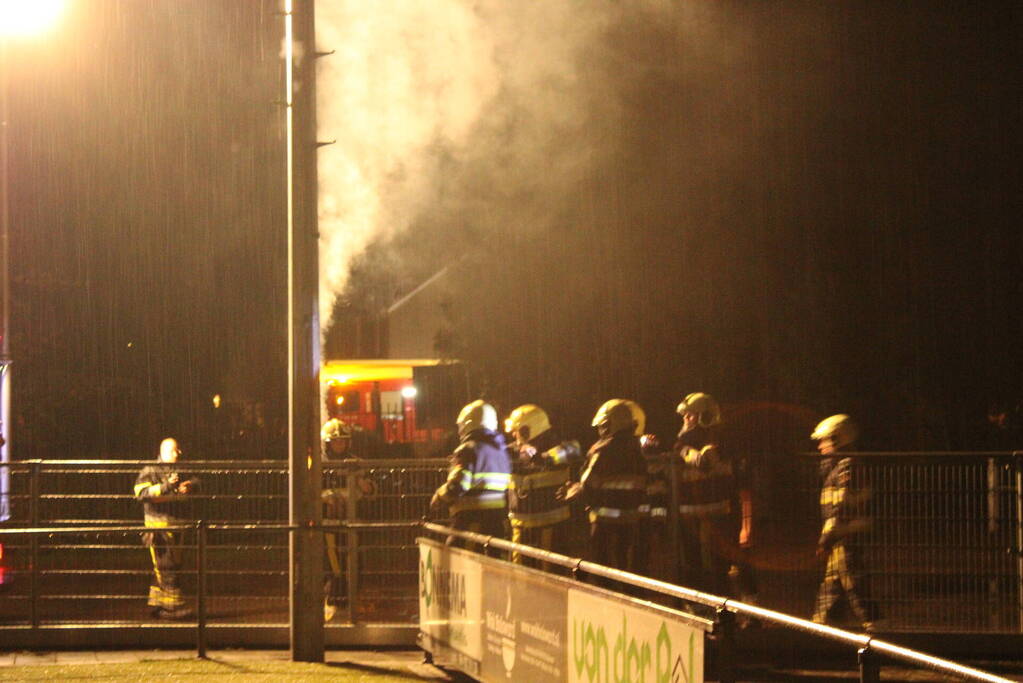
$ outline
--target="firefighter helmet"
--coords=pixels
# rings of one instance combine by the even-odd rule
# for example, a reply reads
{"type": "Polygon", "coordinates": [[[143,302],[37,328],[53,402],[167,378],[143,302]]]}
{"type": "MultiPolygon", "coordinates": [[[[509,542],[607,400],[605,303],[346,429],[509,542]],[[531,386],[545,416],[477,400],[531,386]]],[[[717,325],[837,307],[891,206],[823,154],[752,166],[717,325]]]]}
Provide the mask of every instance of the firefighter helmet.
{"type": "Polygon", "coordinates": [[[547,414],[542,408],[533,404],[525,404],[515,408],[505,421],[505,431],[514,434],[522,429],[521,440],[526,441],[534,439],[550,429],[551,425],[547,414]]]}
{"type": "Polygon", "coordinates": [[[721,413],[719,404],[711,395],[700,392],[695,392],[687,395],[677,406],[677,414],[682,415],[689,413],[695,414],[699,425],[706,428],[721,424],[721,413]]]}
{"type": "Polygon", "coordinates": [[[624,399],[612,399],[607,401],[599,408],[592,421],[592,426],[596,427],[601,437],[611,436],[625,430],[634,433],[638,430],[635,409],[641,410],[638,405],[631,401],[624,399]]]}
{"type": "Polygon", "coordinates": [[[811,434],[811,439],[817,441],[830,438],[836,448],[842,448],[852,444],[858,438],[858,428],[849,416],[845,414],[837,414],[826,418],[819,423],[811,434]]]}
{"type": "Polygon", "coordinates": [[[332,418],[323,425],[321,432],[321,440],[327,443],[341,439],[352,439],[352,426],[337,418],[332,418]]]}
{"type": "Polygon", "coordinates": [[[466,405],[459,414],[456,421],[459,437],[463,439],[473,432],[479,429],[487,429],[495,432],[498,428],[497,413],[493,406],[481,400],[476,400],[466,405]]]}
{"type": "Polygon", "coordinates": [[[645,412],[639,404],[634,401],[625,399],[625,401],[629,408],[633,418],[634,426],[634,435],[638,437],[642,436],[645,432],[646,422],[646,417],[645,412]]]}

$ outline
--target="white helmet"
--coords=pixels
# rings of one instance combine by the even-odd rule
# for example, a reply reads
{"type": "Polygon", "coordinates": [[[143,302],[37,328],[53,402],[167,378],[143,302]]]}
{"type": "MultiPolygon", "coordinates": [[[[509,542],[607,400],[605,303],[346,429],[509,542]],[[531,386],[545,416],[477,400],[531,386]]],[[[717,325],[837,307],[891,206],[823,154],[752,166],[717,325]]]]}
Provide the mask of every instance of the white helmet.
{"type": "Polygon", "coordinates": [[[463,439],[471,433],[479,429],[486,429],[492,431],[498,431],[498,419],[496,411],[493,406],[481,400],[476,400],[463,407],[456,420],[459,437],[463,439]]]}

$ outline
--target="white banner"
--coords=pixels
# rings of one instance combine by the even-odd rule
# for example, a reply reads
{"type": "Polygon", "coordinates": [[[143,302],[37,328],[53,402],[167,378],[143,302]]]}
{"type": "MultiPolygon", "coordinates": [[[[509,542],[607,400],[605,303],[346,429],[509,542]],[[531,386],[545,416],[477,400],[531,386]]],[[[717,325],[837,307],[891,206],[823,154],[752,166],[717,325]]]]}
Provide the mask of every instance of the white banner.
{"type": "Polygon", "coordinates": [[[441,662],[488,683],[703,683],[705,633],[713,627],[711,621],[533,569],[449,547],[432,540],[419,538],[420,573],[419,592],[421,645],[441,662]]]}
{"type": "Polygon", "coordinates": [[[420,561],[419,582],[419,598],[420,630],[434,640],[444,644],[478,663],[482,660],[481,629],[481,565],[471,553],[420,543],[419,548],[420,561]]]}
{"type": "Polygon", "coordinates": [[[687,624],[665,611],[650,608],[638,609],[620,601],[582,590],[570,589],[568,597],[568,680],[572,683],[695,683],[703,681],[704,630],[687,624]]]}

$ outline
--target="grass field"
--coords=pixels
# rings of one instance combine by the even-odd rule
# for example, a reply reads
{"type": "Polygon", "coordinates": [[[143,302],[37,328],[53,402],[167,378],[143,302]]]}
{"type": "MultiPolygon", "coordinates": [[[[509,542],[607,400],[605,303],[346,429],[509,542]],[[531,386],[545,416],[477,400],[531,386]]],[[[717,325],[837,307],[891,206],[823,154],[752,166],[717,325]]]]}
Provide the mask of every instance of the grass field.
{"type": "Polygon", "coordinates": [[[260,660],[246,661],[227,661],[188,659],[171,659],[126,663],[113,663],[11,666],[0,668],[0,681],[94,681],[101,683],[128,681],[198,681],[218,683],[241,681],[248,683],[259,681],[272,682],[331,681],[338,683],[408,683],[412,681],[440,681],[449,680],[441,674],[436,677],[396,669],[351,663],[334,663],[318,664],[260,660]]]}

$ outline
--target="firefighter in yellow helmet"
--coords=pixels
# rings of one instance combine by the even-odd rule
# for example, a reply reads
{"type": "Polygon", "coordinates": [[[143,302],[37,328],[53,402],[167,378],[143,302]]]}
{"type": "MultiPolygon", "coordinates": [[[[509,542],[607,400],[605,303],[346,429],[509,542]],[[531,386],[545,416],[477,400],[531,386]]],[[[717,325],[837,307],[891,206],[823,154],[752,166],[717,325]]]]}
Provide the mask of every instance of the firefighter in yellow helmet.
{"type": "MultiPolygon", "coordinates": [[[[323,523],[334,524],[357,517],[359,501],[376,495],[376,483],[362,475],[357,466],[351,463],[358,458],[352,448],[353,426],[335,417],[326,421],[321,429],[323,460],[323,483],[320,500],[323,504],[323,523]],[[344,459],[351,462],[342,465],[344,459]]],[[[326,622],[333,619],[339,606],[346,598],[347,586],[343,570],[345,559],[341,551],[342,543],[342,533],[328,530],[325,534],[326,555],[328,570],[325,588],[324,618],[326,622]]]]}
{"type": "Polygon", "coordinates": [[[718,402],[709,394],[697,392],[688,394],[678,405],[676,411],[684,420],[672,452],[681,460],[676,475],[680,540],[682,557],[681,580],[684,585],[718,595],[729,594],[729,571],[735,550],[737,490],[733,459],[721,448],[720,437],[721,412],[718,402]]]}
{"type": "MultiPolygon", "coordinates": [[[[505,421],[505,430],[511,439],[512,477],[509,493],[509,518],[511,525],[512,541],[556,552],[564,552],[568,521],[571,515],[569,504],[557,497],[557,492],[569,482],[570,467],[582,460],[578,441],[560,441],[552,428],[547,413],[537,405],[526,404],[515,408],[505,421]]],[[[521,556],[513,552],[512,560],[518,562],[521,556]]]]}
{"type": "Polygon", "coordinates": [[[497,413],[492,405],[477,399],[465,406],[458,415],[456,422],[460,444],[451,457],[451,465],[446,482],[436,491],[431,502],[431,508],[443,503],[448,505],[454,528],[504,538],[507,515],[507,492],[511,478],[511,464],[503,436],[499,433],[497,413]]]}
{"type": "Polygon", "coordinates": [[[177,579],[183,563],[182,531],[167,531],[168,526],[190,523],[187,498],[196,492],[197,480],[186,480],[181,477],[176,465],[181,451],[175,438],[165,438],[160,444],[157,464],[146,465],[138,475],[133,489],[135,498],[143,503],[145,525],[149,530],[143,534],[143,542],[150,550],[154,577],[149,591],[148,604],[152,615],[164,619],[185,618],[193,613],[185,605],[177,579]]]}
{"type": "Polygon", "coordinates": [[[820,464],[822,483],[820,498],[822,529],[818,542],[817,555],[825,564],[824,576],[819,588],[812,621],[825,624],[843,596],[854,615],[866,630],[873,629],[874,606],[867,598],[861,572],[860,555],[855,538],[868,527],[868,521],[864,511],[868,495],[866,488],[854,486],[852,460],[849,456],[858,437],[858,428],[848,415],[837,413],[820,422],[811,434],[822,457],[820,464]]]}
{"type": "Polygon", "coordinates": [[[640,408],[635,402],[624,399],[613,399],[604,403],[597,411],[592,422],[598,433],[598,439],[590,449],[579,482],[567,490],[566,499],[581,495],[587,506],[590,525],[590,558],[597,563],[625,570],[633,569],[635,558],[635,545],[641,506],[645,498],[646,478],[646,465],[641,453],[639,439],[645,419],[640,408]]]}

